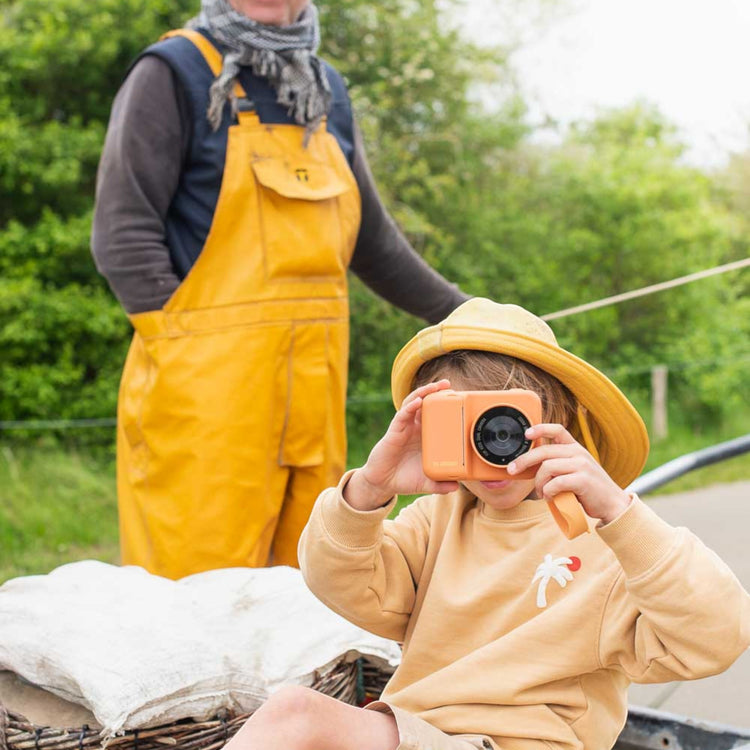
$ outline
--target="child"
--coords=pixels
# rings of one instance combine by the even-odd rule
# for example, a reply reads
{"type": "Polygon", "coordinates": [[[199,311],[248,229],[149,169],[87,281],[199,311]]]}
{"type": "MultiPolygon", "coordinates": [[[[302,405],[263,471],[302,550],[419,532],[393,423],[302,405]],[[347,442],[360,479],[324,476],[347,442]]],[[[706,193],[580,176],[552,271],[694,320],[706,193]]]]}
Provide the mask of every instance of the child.
{"type": "Polygon", "coordinates": [[[298,547],[302,570],[311,590],[332,609],[365,629],[403,643],[403,659],[379,701],[361,710],[302,687],[285,688],[272,696],[246,724],[232,743],[247,750],[445,750],[553,748],[597,750],[612,747],[625,721],[627,684],[700,678],[725,670],[750,644],[750,599],[730,570],[689,531],[670,527],[625,488],[641,471],[649,448],[644,424],[624,395],[598,370],[559,347],[548,325],[522,308],[475,298],[458,307],[443,323],[420,332],[396,357],[391,384],[398,413],[362,468],[350,472],[320,496],[298,547]],[[436,482],[424,476],[421,460],[421,407],[424,396],[450,387],[456,390],[529,389],[541,396],[545,423],[530,427],[526,437],[544,441],[509,464],[511,480],[436,482]],[[543,503],[533,501],[572,490],[590,519],[592,532],[568,541],[543,503]],[[398,493],[428,493],[403,510],[395,521],[386,520],[398,493]],[[538,470],[535,479],[511,479],[531,466],[538,470]]]}

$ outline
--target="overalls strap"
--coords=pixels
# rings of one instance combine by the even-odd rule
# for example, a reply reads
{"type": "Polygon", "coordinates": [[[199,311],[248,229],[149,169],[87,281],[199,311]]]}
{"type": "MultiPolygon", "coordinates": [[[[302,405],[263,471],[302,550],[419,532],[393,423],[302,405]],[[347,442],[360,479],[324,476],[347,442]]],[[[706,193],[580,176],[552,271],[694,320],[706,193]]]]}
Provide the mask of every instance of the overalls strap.
{"type": "MultiPolygon", "coordinates": [[[[203,56],[215,77],[219,76],[221,72],[223,64],[222,56],[218,49],[204,36],[197,31],[190,29],[183,28],[169,31],[162,35],[161,39],[171,38],[177,36],[181,36],[189,40],[196,46],[203,56]]],[[[247,98],[246,94],[239,81],[235,81],[234,92],[238,99],[247,98]]]]}

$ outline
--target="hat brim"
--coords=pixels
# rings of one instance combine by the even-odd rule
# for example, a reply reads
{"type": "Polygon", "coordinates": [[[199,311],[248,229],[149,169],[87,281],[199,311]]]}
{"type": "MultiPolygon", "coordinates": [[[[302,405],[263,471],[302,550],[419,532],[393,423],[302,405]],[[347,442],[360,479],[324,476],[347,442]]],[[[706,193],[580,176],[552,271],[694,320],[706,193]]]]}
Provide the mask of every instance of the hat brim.
{"type": "Polygon", "coordinates": [[[406,396],[411,392],[413,379],[422,364],[449,352],[461,349],[488,351],[508,355],[532,364],[553,376],[568,388],[587,412],[596,440],[600,462],[612,479],[623,488],[639,476],[647,459],[649,446],[647,430],[639,414],[617,386],[595,367],[560,347],[529,336],[507,331],[497,331],[480,326],[452,325],[446,322],[423,330],[408,342],[398,354],[393,365],[391,382],[394,405],[398,409],[406,396]]]}

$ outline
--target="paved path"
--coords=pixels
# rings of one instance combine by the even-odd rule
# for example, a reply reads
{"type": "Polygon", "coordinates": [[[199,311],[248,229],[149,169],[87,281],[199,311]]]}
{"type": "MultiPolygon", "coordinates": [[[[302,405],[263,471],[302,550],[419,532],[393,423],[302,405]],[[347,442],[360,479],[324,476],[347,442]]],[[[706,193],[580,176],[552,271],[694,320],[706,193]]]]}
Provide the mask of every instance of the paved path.
{"type": "MultiPolygon", "coordinates": [[[[729,484],[719,485],[689,492],[645,499],[660,516],[673,525],[688,527],[728,563],[748,591],[750,591],[750,480],[729,484]]],[[[634,705],[646,706],[693,718],[708,720],[750,729],[750,651],[746,651],[728,671],[720,675],[692,682],[677,682],[664,685],[632,685],[629,694],[629,702],[634,705]]]]}

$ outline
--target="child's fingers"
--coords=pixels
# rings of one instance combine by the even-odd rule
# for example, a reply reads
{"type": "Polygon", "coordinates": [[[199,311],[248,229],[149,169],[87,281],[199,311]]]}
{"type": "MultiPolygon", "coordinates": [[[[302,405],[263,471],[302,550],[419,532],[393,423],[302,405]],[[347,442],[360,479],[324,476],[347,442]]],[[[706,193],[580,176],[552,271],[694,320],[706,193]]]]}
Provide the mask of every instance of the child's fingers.
{"type": "Polygon", "coordinates": [[[416,398],[422,398],[431,393],[450,388],[450,382],[447,378],[442,380],[426,384],[417,388],[404,398],[401,408],[402,408],[416,398]]]}
{"type": "Polygon", "coordinates": [[[421,408],[424,397],[430,393],[450,387],[449,381],[445,379],[437,382],[427,384],[416,389],[407,396],[403,401],[401,406],[392,420],[390,429],[394,432],[402,432],[413,424],[421,428],[421,408]]]}
{"type": "Polygon", "coordinates": [[[396,413],[391,422],[390,430],[393,432],[402,432],[417,421],[417,416],[421,409],[422,401],[422,397],[417,397],[403,405],[396,413]]]}
{"type": "Polygon", "coordinates": [[[551,499],[564,492],[571,492],[580,498],[584,490],[584,483],[579,474],[573,473],[555,476],[542,485],[537,487],[537,493],[546,499],[551,499]]]}
{"type": "MultiPolygon", "coordinates": [[[[566,482],[578,485],[585,469],[576,459],[564,458],[545,460],[537,472],[535,478],[535,484],[537,491],[540,495],[548,496],[548,484],[556,479],[566,477],[566,482]]],[[[572,486],[565,488],[572,490],[572,486]]]]}
{"type": "Polygon", "coordinates": [[[545,423],[530,426],[525,433],[527,438],[534,440],[541,438],[548,439],[554,443],[563,444],[569,444],[577,442],[564,426],[559,424],[545,423]]]}
{"type": "Polygon", "coordinates": [[[449,387],[449,381],[443,380],[435,383],[431,383],[417,389],[406,397],[402,405],[392,420],[390,430],[392,434],[403,433],[413,427],[421,431],[421,412],[424,396],[429,393],[449,387]]]}
{"type": "Polygon", "coordinates": [[[549,444],[538,446],[523,454],[510,463],[507,468],[510,475],[520,473],[527,469],[552,459],[564,459],[571,460],[580,455],[585,458],[584,454],[578,450],[578,444],[574,442],[573,444],[568,443],[564,444],[549,444]]]}

